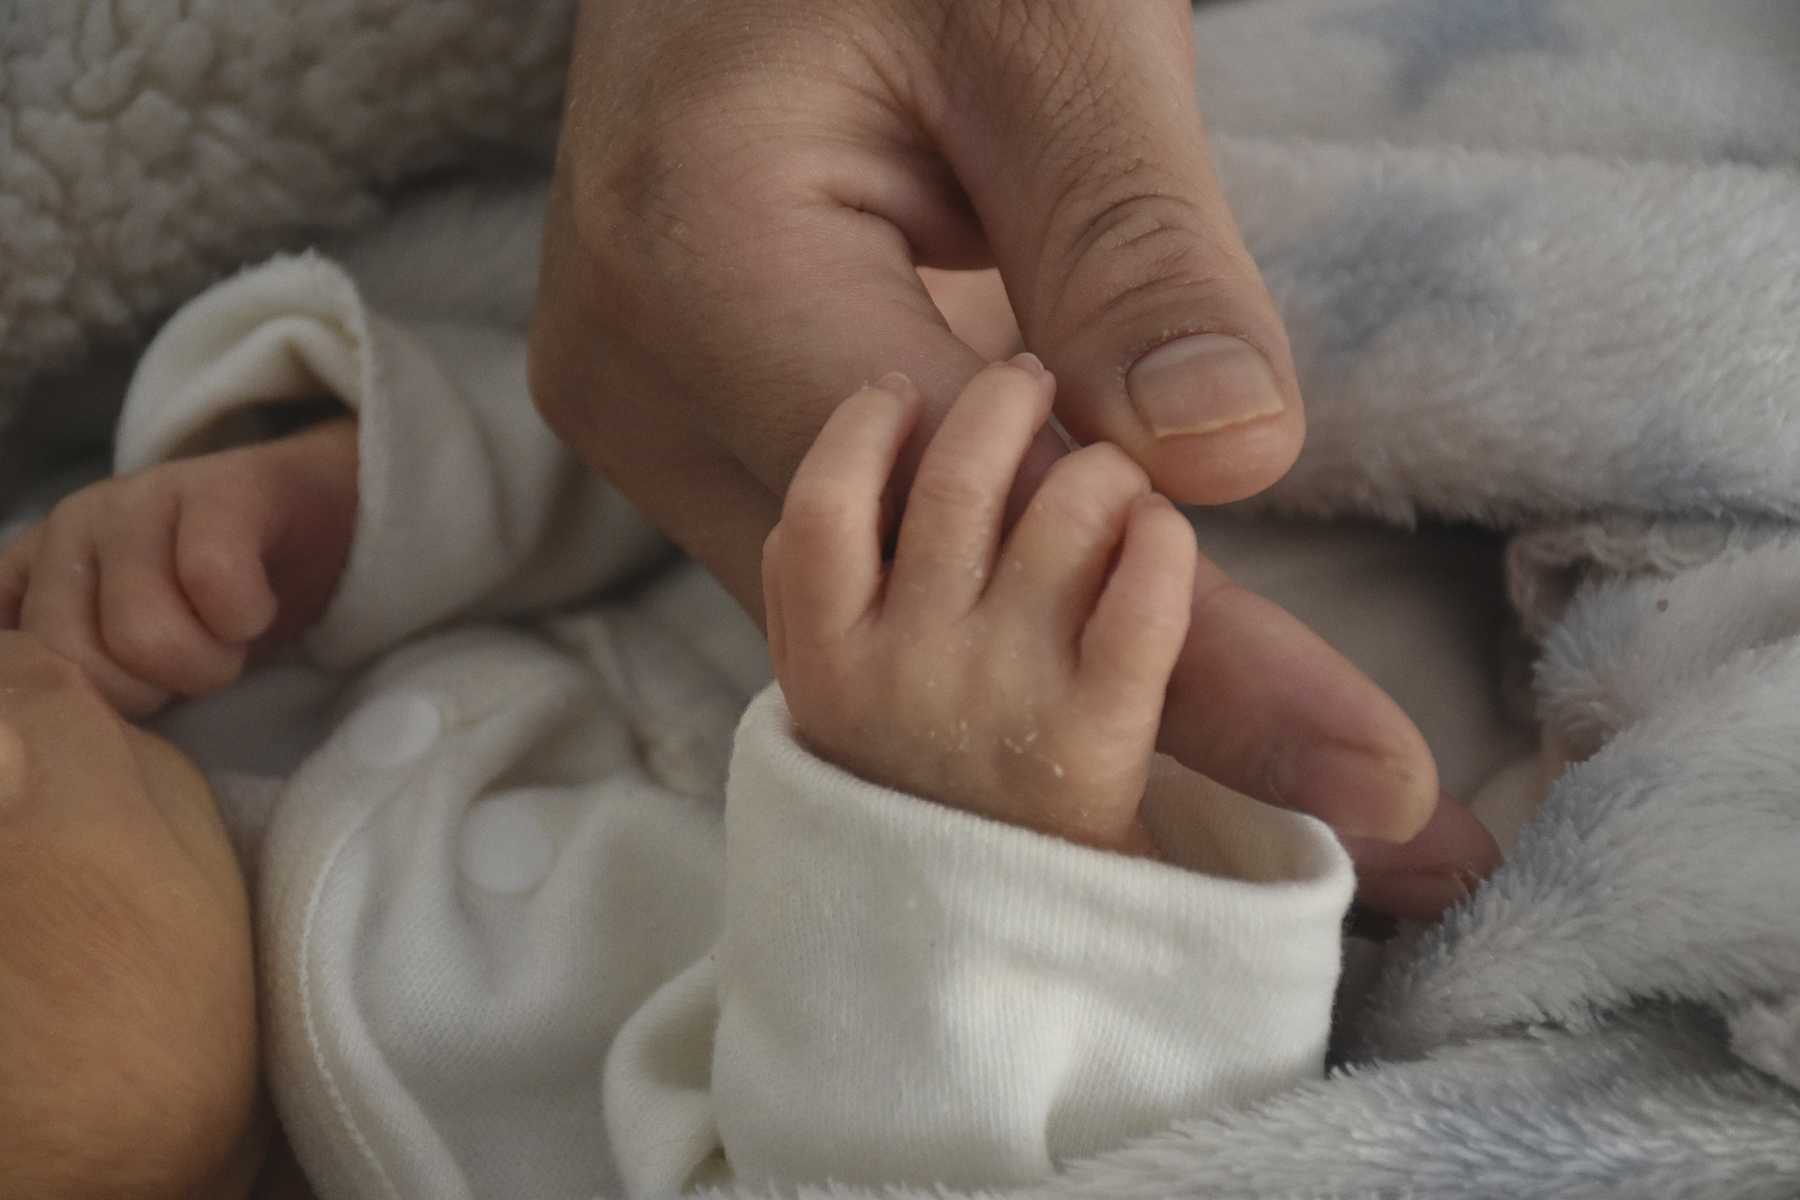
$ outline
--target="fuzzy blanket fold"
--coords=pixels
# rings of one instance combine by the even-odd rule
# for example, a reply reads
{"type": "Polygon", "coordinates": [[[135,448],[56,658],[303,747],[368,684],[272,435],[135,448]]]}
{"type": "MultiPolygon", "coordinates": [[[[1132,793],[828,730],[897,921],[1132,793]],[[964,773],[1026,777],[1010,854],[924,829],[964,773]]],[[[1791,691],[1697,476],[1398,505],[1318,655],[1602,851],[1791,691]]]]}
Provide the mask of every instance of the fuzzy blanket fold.
{"type": "MultiPolygon", "coordinates": [[[[1068,1199],[1358,1197],[1782,1200],[1800,1196],[1800,596],[1800,64],[1800,11],[1785,0],[1230,0],[1196,9],[1200,88],[1236,212],[1290,323],[1309,403],[1310,442],[1299,466],[1262,504],[1304,514],[1470,519],[1512,532],[1510,591],[1541,651],[1536,703],[1548,737],[1574,757],[1502,870],[1445,921],[1393,944],[1365,1004],[1341,1016],[1358,1065],[1260,1107],[1194,1121],[1066,1172],[1027,1194],[1068,1199]]],[[[305,228],[366,219],[377,186],[495,139],[534,140],[548,131],[569,3],[460,0],[406,17],[384,0],[293,5],[20,0],[0,13],[0,393],[305,228]]]]}

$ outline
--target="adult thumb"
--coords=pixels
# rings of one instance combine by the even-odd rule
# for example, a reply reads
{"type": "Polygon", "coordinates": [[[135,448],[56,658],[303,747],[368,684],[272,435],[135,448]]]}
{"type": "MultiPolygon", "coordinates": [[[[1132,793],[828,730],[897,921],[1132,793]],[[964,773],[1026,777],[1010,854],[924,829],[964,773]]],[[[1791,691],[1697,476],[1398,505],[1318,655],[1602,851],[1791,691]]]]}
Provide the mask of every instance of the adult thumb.
{"type": "Polygon", "coordinates": [[[981,220],[1028,345],[1050,365],[1059,379],[1058,417],[1078,440],[1115,442],[1145,466],[1160,491],[1187,503],[1222,503],[1256,493],[1283,475],[1299,452],[1305,429],[1297,382],[1281,320],[1237,229],[1216,178],[1195,96],[1190,9],[1183,2],[1094,3],[1090,0],[989,0],[961,7],[961,50],[948,65],[952,104],[941,137],[981,220]]]}

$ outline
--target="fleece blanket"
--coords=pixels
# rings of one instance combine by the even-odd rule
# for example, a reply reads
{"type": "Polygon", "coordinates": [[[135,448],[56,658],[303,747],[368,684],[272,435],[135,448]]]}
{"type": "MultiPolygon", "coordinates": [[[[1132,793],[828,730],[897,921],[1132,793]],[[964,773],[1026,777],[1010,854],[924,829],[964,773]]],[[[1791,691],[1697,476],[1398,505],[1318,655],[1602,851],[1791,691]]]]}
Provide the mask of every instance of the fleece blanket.
{"type": "MultiPolygon", "coordinates": [[[[1478,521],[1511,534],[1507,581],[1535,662],[1534,704],[1558,773],[1505,866],[1443,922],[1404,932],[1340,1015],[1344,1068],[1283,1097],[1186,1123],[1028,1189],[1030,1196],[1191,1197],[1800,1197],[1800,15],[1789,0],[1234,0],[1195,11],[1201,101],[1216,131],[1222,172],[1253,250],[1288,318],[1309,404],[1309,446],[1296,470],[1259,504],[1314,516],[1478,521]]],[[[319,156],[268,173],[294,187],[333,180],[327,190],[263,225],[236,213],[212,229],[222,248],[187,274],[137,268],[142,242],[33,192],[16,152],[28,112],[39,122],[121,119],[150,73],[81,114],[70,68],[19,99],[21,47],[78,46],[93,12],[153,13],[157,6],[23,2],[0,19],[0,61],[9,69],[0,134],[0,318],[14,379],[93,346],[253,250],[307,227],[365,217],[381,185],[424,163],[468,158],[477,139],[436,124],[427,148],[389,156],[417,132],[382,108],[351,130],[226,95],[209,121],[228,130],[261,121],[319,156]],[[55,263],[61,291],[13,283],[55,263]]],[[[407,68],[437,120],[446,105],[431,55],[413,53],[424,34],[371,0],[365,79],[407,68]]],[[[324,60],[339,57],[278,4],[168,6],[220,30],[239,23],[324,60]]],[[[542,42],[494,0],[445,6],[507,47],[548,45],[565,14],[543,3],[542,42]]],[[[113,195],[107,155],[68,159],[48,196],[113,195]]],[[[507,93],[507,131],[542,131],[547,120],[527,99],[507,93]]],[[[279,74],[288,59],[272,50],[244,80],[279,74]]]]}

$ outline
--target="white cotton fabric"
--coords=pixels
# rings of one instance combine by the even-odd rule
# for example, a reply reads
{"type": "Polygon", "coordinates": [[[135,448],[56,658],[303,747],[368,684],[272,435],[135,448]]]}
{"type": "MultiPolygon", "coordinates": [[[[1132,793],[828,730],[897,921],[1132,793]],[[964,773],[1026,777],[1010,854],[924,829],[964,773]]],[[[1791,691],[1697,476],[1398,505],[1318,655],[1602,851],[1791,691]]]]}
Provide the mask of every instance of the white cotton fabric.
{"type": "Polygon", "coordinates": [[[690,565],[633,594],[595,595],[667,553],[621,499],[560,447],[525,398],[521,323],[399,312],[375,314],[341,266],[312,255],[279,260],[220,285],[174,317],[144,358],[121,421],[116,462],[125,471],[257,433],[258,410],[281,399],[328,393],[358,414],[361,500],[349,567],[301,657],[170,716],[163,728],[207,764],[254,863],[271,1085],[291,1140],[321,1197],[665,1195],[700,1181],[1020,1184],[1188,1116],[1256,1101],[1322,1073],[1352,873],[1336,838],[1320,823],[1223,794],[1164,761],[1145,805],[1172,862],[1127,859],[998,824],[858,780],[800,747],[747,620],[690,565]],[[313,743],[257,738],[258,713],[313,731],[313,743]]]}

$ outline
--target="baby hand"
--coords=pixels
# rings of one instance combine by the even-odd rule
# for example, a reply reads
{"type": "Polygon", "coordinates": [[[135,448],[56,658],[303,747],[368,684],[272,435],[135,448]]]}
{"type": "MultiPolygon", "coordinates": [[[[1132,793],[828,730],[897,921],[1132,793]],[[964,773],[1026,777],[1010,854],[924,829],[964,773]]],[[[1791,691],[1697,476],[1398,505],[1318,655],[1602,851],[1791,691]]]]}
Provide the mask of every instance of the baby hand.
{"type": "Polygon", "coordinates": [[[278,440],[178,461],[92,485],[68,498],[0,553],[0,628],[22,629],[83,669],[93,684],[126,716],[146,717],[177,696],[199,696],[234,682],[255,642],[274,643],[295,636],[321,616],[347,560],[357,502],[357,426],[346,417],[278,440]]]}
{"type": "Polygon", "coordinates": [[[925,450],[904,508],[892,561],[883,561],[884,517],[891,475],[920,414],[920,399],[904,377],[891,376],[847,399],[832,415],[792,481],[781,518],[764,547],[764,588],[771,653],[798,734],[820,755],[870,781],[976,813],[1103,848],[1142,852],[1150,847],[1137,816],[1169,679],[1187,633],[1197,554],[1191,527],[1125,454],[1107,443],[1082,448],[1054,465],[1004,542],[1001,522],[1026,450],[1049,413],[1055,382],[1034,358],[1023,354],[972,379],[925,450]]]}

